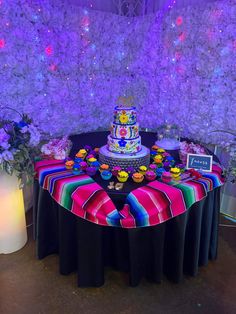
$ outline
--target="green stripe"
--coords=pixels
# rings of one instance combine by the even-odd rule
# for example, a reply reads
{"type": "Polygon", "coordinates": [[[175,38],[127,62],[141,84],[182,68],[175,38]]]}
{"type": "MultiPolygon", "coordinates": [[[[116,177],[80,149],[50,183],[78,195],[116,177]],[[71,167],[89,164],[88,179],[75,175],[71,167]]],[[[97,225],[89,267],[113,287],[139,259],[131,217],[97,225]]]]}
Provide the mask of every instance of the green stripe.
{"type": "Polygon", "coordinates": [[[191,207],[196,201],[194,190],[194,188],[192,187],[180,184],[176,185],[175,187],[181,190],[183,194],[186,206],[187,209],[191,207]]]}
{"type": "Polygon", "coordinates": [[[90,178],[88,178],[80,181],[68,183],[64,184],[61,195],[61,205],[66,208],[66,209],[71,210],[72,204],[72,200],[71,196],[74,191],[80,186],[81,186],[95,182],[94,181],[94,180],[90,178]]]}

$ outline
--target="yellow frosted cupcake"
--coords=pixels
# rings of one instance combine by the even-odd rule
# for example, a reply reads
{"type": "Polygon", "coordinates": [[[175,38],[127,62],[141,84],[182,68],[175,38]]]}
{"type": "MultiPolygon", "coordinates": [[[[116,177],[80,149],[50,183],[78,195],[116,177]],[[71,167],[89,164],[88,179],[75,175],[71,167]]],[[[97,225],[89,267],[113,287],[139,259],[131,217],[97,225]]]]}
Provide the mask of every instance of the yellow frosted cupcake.
{"type": "Polygon", "coordinates": [[[166,150],[162,148],[158,148],[157,153],[159,154],[163,154],[165,151],[166,150]]]}
{"type": "Polygon", "coordinates": [[[163,156],[161,154],[157,154],[154,158],[154,162],[157,163],[155,164],[162,163],[163,159],[163,156]]]}
{"type": "Polygon", "coordinates": [[[91,159],[90,157],[87,161],[91,166],[91,162],[92,163],[97,161],[97,159],[93,157],[91,159]]]}
{"type": "Polygon", "coordinates": [[[177,179],[180,177],[181,171],[179,168],[175,167],[174,167],[170,169],[170,171],[172,178],[177,179]]]}
{"type": "Polygon", "coordinates": [[[85,158],[87,154],[87,151],[85,149],[81,149],[80,148],[79,153],[83,155],[83,158],[85,158]]]}
{"type": "Polygon", "coordinates": [[[118,181],[121,182],[126,182],[129,176],[129,174],[125,171],[119,171],[117,177],[118,181]]]}
{"type": "Polygon", "coordinates": [[[147,171],[148,170],[146,166],[140,166],[139,169],[139,173],[142,173],[140,174],[145,175],[147,171]]]}

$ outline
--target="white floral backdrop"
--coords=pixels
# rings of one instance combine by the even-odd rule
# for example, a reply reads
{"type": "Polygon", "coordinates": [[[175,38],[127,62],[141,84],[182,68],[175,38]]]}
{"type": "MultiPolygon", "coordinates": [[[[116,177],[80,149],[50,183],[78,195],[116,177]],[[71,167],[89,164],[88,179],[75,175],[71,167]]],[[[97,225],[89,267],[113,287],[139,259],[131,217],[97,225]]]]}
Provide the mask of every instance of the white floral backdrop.
{"type": "MultiPolygon", "coordinates": [[[[217,142],[216,134],[213,139],[206,134],[210,131],[217,129],[235,129],[236,103],[236,0],[220,1],[202,6],[170,10],[153,15],[135,18],[129,18],[97,11],[92,11],[67,4],[63,1],[47,1],[7,0],[0,3],[0,105],[12,107],[33,117],[43,130],[49,132],[51,136],[83,132],[108,128],[112,119],[114,104],[120,95],[133,95],[138,109],[140,126],[154,129],[163,122],[177,123],[184,129],[183,134],[199,140],[217,142]]],[[[0,115],[12,114],[2,109],[0,115]]]]}

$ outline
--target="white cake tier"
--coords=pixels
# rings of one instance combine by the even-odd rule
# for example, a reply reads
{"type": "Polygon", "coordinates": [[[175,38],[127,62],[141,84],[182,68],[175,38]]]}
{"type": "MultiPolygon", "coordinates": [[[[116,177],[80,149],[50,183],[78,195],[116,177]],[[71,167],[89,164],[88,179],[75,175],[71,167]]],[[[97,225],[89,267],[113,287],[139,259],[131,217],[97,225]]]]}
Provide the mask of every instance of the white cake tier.
{"type": "Polygon", "coordinates": [[[134,107],[126,107],[128,108],[116,106],[114,112],[114,121],[112,121],[116,124],[125,125],[134,125],[136,122],[136,108],[134,107]]]}
{"type": "Polygon", "coordinates": [[[139,135],[137,138],[131,139],[122,139],[114,138],[110,135],[109,134],[108,139],[107,146],[109,151],[112,152],[120,154],[134,154],[140,151],[141,149],[141,138],[139,135]]]}
{"type": "Polygon", "coordinates": [[[133,139],[139,137],[139,126],[137,123],[134,125],[123,125],[112,123],[111,126],[111,137],[119,139],[121,138],[126,139],[133,139]]]}
{"type": "Polygon", "coordinates": [[[155,142],[156,145],[164,149],[169,150],[178,150],[180,147],[180,142],[178,140],[169,138],[162,138],[164,139],[155,142]]]}

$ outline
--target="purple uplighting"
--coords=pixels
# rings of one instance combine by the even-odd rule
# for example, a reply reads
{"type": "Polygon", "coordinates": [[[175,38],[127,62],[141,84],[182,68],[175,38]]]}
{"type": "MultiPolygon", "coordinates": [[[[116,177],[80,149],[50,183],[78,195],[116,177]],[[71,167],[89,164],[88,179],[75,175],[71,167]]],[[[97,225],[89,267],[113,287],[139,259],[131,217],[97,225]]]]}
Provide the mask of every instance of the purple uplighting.
{"type": "Polygon", "coordinates": [[[42,129],[56,135],[75,133],[109,128],[111,111],[119,95],[133,96],[138,110],[141,127],[155,129],[162,121],[177,122],[183,130],[184,135],[202,140],[219,141],[223,134],[206,137],[205,124],[209,126],[209,131],[223,128],[234,129],[236,108],[231,104],[235,102],[235,88],[233,79],[235,71],[234,56],[236,49],[236,33],[234,25],[234,2],[210,2],[203,6],[191,6],[184,10],[178,6],[178,1],[164,1],[160,10],[155,13],[140,17],[131,18],[103,12],[77,6],[76,1],[63,2],[55,1],[40,1],[28,2],[3,1],[0,7],[1,23],[0,51],[2,63],[1,78],[1,91],[4,104],[28,113],[37,120],[42,129]]]}

